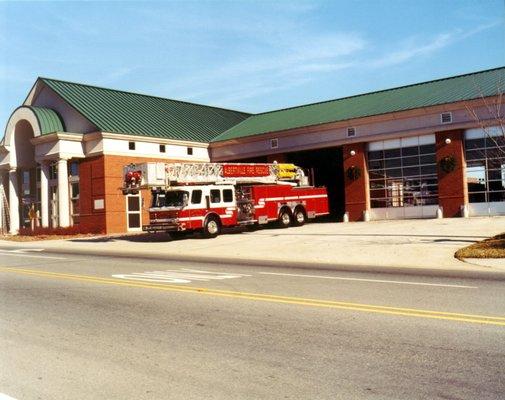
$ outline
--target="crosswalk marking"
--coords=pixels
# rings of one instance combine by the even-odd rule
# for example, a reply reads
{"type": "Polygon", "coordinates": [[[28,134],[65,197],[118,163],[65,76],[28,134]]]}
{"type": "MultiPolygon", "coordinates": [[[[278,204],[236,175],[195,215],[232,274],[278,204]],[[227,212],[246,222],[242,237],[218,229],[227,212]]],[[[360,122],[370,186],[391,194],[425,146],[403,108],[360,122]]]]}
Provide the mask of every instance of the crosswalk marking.
{"type": "Polygon", "coordinates": [[[233,279],[252,276],[251,275],[232,273],[200,270],[183,268],[176,270],[150,271],[126,274],[115,274],[111,277],[122,279],[163,283],[189,283],[192,281],[207,281],[233,279]]]}

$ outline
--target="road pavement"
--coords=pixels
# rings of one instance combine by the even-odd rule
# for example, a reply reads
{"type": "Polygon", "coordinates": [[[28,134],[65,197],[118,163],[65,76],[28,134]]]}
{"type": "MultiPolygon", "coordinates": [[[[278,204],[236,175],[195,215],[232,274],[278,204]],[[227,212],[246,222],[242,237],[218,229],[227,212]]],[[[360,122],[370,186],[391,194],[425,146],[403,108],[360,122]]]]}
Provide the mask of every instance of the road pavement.
{"type": "Polygon", "coordinates": [[[504,393],[505,337],[505,283],[499,280],[418,276],[272,267],[216,264],[102,257],[4,249],[0,253],[0,346],[1,358],[0,393],[19,399],[419,399],[500,399],[504,393]]]}

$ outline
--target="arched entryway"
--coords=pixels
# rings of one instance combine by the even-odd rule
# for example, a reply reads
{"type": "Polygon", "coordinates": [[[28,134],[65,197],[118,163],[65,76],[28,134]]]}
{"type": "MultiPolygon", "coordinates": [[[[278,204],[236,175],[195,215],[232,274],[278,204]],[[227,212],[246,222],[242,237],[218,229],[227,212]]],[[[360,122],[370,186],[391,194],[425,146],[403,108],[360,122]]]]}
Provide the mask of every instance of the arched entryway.
{"type": "Polygon", "coordinates": [[[18,232],[20,228],[31,226],[30,209],[36,212],[35,224],[42,227],[55,226],[65,227],[69,225],[68,188],[68,171],[67,160],[55,157],[46,156],[50,151],[42,147],[38,151],[33,143],[34,139],[46,134],[64,131],[63,123],[57,113],[52,110],[38,107],[22,106],[13,112],[8,122],[4,138],[0,146],[0,168],[2,172],[2,184],[8,200],[8,214],[2,209],[3,221],[8,220],[10,233],[14,234],[18,232]]]}

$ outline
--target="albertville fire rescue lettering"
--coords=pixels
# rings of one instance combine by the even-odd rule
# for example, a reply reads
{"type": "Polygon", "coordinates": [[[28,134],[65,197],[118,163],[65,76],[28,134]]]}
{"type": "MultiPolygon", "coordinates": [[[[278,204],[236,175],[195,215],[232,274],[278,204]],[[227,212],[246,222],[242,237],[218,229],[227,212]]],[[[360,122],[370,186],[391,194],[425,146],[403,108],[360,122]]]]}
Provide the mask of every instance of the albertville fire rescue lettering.
{"type": "Polygon", "coordinates": [[[214,237],[221,233],[223,227],[266,224],[275,221],[279,227],[300,226],[311,219],[328,214],[328,198],[326,188],[311,186],[303,170],[292,164],[200,163],[143,163],[124,167],[124,194],[138,193],[142,189],[151,189],[152,201],[149,209],[150,223],[143,226],[143,230],[149,232],[170,232],[201,231],[205,237],[214,237]]]}

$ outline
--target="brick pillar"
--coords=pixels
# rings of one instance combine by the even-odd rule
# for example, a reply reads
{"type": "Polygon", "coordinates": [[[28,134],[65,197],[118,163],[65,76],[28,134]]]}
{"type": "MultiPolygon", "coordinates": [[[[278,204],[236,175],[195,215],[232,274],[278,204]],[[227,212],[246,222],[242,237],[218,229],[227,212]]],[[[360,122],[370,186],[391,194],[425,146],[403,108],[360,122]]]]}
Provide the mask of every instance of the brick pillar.
{"type": "Polygon", "coordinates": [[[443,209],[443,217],[456,217],[461,216],[460,209],[462,205],[468,204],[468,193],[466,181],[466,164],[464,156],[464,148],[463,144],[464,130],[454,130],[436,133],[436,154],[438,177],[438,190],[439,204],[443,209]],[[444,172],[440,167],[439,162],[445,157],[453,156],[456,162],[454,171],[449,172],[444,172]],[[451,143],[445,143],[449,139],[451,143]]]}
{"type": "Polygon", "coordinates": [[[369,180],[365,154],[366,152],[366,147],[365,143],[357,143],[343,146],[343,162],[345,181],[345,209],[349,214],[349,221],[358,221],[363,220],[363,213],[370,208],[369,180]],[[357,167],[361,172],[360,177],[354,180],[350,179],[347,175],[347,170],[352,167],[357,167]],[[351,150],[356,153],[351,155],[351,150]]]}

